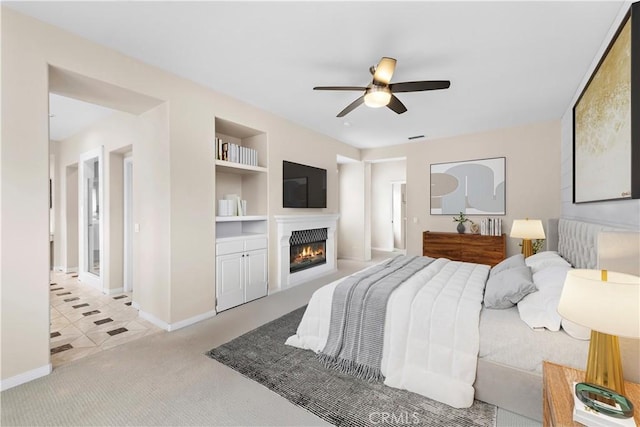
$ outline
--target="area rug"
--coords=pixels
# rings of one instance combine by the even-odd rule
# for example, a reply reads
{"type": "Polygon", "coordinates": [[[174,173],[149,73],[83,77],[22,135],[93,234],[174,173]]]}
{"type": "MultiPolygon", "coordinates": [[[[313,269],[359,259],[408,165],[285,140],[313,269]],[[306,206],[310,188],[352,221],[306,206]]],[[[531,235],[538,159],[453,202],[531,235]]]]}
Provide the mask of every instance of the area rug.
{"type": "Polygon", "coordinates": [[[313,352],[295,348],[284,344],[285,340],[296,331],[305,309],[302,307],[205,353],[210,357],[274,391],[296,405],[302,407],[333,425],[340,426],[404,425],[423,426],[495,426],[497,408],[492,405],[476,400],[471,408],[457,409],[414,393],[389,387],[380,382],[368,382],[325,368],[317,359],[313,352]]]}

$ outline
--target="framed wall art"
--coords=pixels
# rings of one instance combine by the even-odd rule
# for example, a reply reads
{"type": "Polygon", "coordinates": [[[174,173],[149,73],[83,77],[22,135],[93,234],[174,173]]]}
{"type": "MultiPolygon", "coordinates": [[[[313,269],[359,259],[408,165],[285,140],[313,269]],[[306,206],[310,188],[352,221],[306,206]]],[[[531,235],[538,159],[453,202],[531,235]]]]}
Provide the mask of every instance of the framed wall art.
{"type": "Polygon", "coordinates": [[[504,157],[494,158],[435,164],[430,164],[430,214],[435,215],[449,215],[463,213],[467,215],[506,215],[505,184],[506,180],[505,169],[506,160],[504,157]]]}
{"type": "Polygon", "coordinates": [[[640,3],[635,3],[631,7],[573,108],[573,203],[581,203],[640,198],[640,45],[640,3]]]}

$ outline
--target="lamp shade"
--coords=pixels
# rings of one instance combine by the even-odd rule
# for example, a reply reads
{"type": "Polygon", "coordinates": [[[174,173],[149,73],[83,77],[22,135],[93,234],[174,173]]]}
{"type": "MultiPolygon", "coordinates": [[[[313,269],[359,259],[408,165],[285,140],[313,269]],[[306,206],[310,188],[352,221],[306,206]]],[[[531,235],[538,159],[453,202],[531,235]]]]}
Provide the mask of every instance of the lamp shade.
{"type": "Polygon", "coordinates": [[[629,338],[640,338],[640,277],[621,273],[607,272],[607,281],[602,280],[600,270],[588,270],[578,269],[568,271],[565,281],[558,307],[558,313],[563,317],[571,321],[599,332],[629,338]]]}
{"type": "Polygon", "coordinates": [[[526,219],[524,220],[514,220],[511,228],[510,237],[514,238],[529,239],[545,239],[545,235],[542,223],[540,220],[532,219],[526,219]]]}
{"type": "Polygon", "coordinates": [[[364,101],[365,105],[373,108],[377,108],[386,106],[390,102],[391,98],[391,93],[388,87],[374,86],[366,90],[364,97],[364,101]]]}

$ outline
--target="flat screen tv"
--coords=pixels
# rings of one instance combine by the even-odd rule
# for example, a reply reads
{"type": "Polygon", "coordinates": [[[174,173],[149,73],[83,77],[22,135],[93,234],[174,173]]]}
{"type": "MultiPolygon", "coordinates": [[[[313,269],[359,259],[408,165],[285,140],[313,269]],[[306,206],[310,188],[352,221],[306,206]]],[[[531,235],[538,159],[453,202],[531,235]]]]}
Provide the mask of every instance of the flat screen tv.
{"type": "Polygon", "coordinates": [[[287,161],[283,161],[283,207],[288,208],[326,208],[326,170],[319,168],[287,161]]]}

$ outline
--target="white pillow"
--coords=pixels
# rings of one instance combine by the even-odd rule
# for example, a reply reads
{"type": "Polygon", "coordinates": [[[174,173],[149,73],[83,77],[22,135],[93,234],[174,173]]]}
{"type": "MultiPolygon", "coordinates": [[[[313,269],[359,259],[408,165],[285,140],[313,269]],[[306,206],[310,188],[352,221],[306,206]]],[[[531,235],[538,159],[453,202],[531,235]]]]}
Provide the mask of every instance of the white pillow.
{"type": "Polygon", "coordinates": [[[562,319],[561,325],[567,334],[576,339],[583,340],[590,340],[591,330],[588,328],[577,324],[567,319],[563,318],[562,319]]]}
{"type": "Polygon", "coordinates": [[[555,251],[545,251],[540,253],[530,256],[525,259],[525,264],[531,268],[534,274],[548,267],[555,266],[563,266],[569,268],[572,266],[555,251]]]}
{"type": "Polygon", "coordinates": [[[533,275],[533,281],[536,286],[537,291],[525,296],[518,304],[518,310],[521,318],[531,329],[545,328],[551,331],[560,331],[562,318],[557,311],[559,301],[567,271],[571,268],[565,265],[546,267],[533,275]]]}

